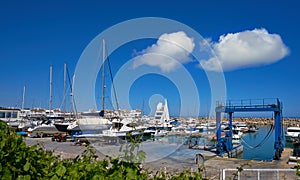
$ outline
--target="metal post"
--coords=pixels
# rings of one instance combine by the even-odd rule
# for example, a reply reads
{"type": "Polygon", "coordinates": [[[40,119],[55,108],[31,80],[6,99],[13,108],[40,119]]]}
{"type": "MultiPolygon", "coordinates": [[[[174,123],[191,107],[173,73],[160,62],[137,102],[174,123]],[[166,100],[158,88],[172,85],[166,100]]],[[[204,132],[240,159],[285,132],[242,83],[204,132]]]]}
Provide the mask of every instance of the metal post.
{"type": "Polygon", "coordinates": [[[223,180],[225,180],[226,176],[225,171],[226,173],[226,169],[223,169],[222,172],[222,176],[223,180]]]}
{"type": "Polygon", "coordinates": [[[229,117],[229,140],[227,149],[230,150],[232,150],[232,126],[233,116],[233,112],[230,112],[228,113],[229,117]]]}
{"type": "Polygon", "coordinates": [[[278,160],[280,158],[282,150],[281,133],[281,116],[280,111],[275,111],[274,114],[274,119],[275,123],[274,121],[275,131],[275,140],[274,144],[275,154],[274,158],[278,160]]]}
{"type": "Polygon", "coordinates": [[[220,143],[221,137],[221,112],[216,112],[216,120],[217,134],[217,139],[218,143],[220,143]]]}

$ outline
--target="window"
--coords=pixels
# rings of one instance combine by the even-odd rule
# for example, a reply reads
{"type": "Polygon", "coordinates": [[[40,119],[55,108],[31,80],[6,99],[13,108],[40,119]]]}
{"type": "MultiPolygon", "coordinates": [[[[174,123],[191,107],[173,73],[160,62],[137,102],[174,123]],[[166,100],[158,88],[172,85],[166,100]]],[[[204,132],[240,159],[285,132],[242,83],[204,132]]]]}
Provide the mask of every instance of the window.
{"type": "Polygon", "coordinates": [[[135,123],[131,123],[127,124],[127,126],[133,128],[137,126],[135,123]]]}
{"type": "Polygon", "coordinates": [[[289,129],[288,132],[300,132],[300,130],[298,129],[289,129]]]}
{"type": "Polygon", "coordinates": [[[11,112],[6,112],[6,118],[11,118],[11,112]]]}
{"type": "Polygon", "coordinates": [[[0,118],[5,118],[5,112],[0,112],[0,118]]]}
{"type": "Polygon", "coordinates": [[[17,118],[18,116],[18,112],[13,112],[12,114],[12,118],[17,118]]]}

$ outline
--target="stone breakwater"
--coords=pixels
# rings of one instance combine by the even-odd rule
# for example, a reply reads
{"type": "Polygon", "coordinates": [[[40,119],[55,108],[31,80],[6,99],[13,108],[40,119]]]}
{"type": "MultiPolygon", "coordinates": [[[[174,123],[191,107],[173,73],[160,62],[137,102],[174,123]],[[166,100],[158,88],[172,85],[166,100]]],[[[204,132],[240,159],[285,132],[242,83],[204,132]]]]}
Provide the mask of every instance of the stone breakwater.
{"type": "MultiPolygon", "coordinates": [[[[249,125],[274,125],[274,118],[233,118],[233,122],[246,122],[248,126],[249,125]]],[[[283,125],[288,127],[293,126],[300,126],[300,118],[283,118],[283,125]]],[[[206,123],[207,119],[203,118],[199,118],[200,123],[206,123]]],[[[222,118],[223,123],[224,122],[228,122],[228,118],[222,118]]],[[[215,121],[215,119],[209,119],[210,122],[215,121]]]]}

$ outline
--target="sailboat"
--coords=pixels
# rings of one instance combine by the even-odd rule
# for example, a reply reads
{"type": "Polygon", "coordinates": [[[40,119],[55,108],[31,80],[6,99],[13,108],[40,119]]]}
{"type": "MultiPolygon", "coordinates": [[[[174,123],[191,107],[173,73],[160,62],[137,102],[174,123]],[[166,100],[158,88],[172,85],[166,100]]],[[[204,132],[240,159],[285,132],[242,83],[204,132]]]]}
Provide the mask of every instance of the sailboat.
{"type": "MultiPolygon", "coordinates": [[[[73,94],[73,89],[74,89],[72,85],[70,85],[71,93],[70,92],[71,98],[71,102],[70,109],[74,109],[73,110],[74,114],[72,114],[72,110],[68,113],[66,111],[66,105],[67,95],[66,97],[67,89],[67,65],[65,62],[64,67],[64,91],[63,108],[63,113],[64,121],[62,122],[55,122],[54,124],[57,129],[61,132],[69,132],[68,127],[72,125],[75,120],[76,116],[77,113],[75,104],[73,94]]],[[[73,82],[75,77],[73,75],[73,82]]]]}
{"type": "MultiPolygon", "coordinates": [[[[103,39],[103,55],[102,76],[102,110],[100,113],[101,116],[97,117],[107,124],[111,124],[110,128],[105,130],[103,129],[102,133],[85,133],[73,136],[77,139],[77,140],[87,138],[102,138],[109,141],[112,139],[114,139],[118,141],[120,139],[125,139],[129,136],[131,137],[139,135],[142,135],[143,131],[144,131],[145,127],[141,126],[138,118],[128,116],[128,113],[126,113],[122,114],[122,110],[119,109],[116,97],[116,93],[115,95],[115,99],[117,107],[117,115],[118,116],[110,118],[113,120],[111,122],[107,120],[105,114],[104,105],[104,61],[107,57],[106,56],[105,42],[103,39]]],[[[89,116],[89,118],[85,125],[90,125],[91,122],[94,122],[97,120],[95,119],[92,120],[89,116]]],[[[112,87],[114,90],[114,85],[112,82],[112,87]]],[[[98,125],[99,124],[93,124],[94,127],[98,125]]],[[[81,123],[85,122],[82,119],[81,123]]],[[[83,125],[79,125],[81,129],[82,126],[83,125]]],[[[78,121],[79,123],[80,124],[80,121],[78,121]]],[[[109,58],[108,61],[109,63],[109,58]]]]}
{"type": "Polygon", "coordinates": [[[42,120],[38,125],[33,127],[29,127],[27,131],[29,137],[41,137],[49,135],[53,135],[53,134],[58,132],[57,128],[54,125],[52,120],[60,118],[60,116],[56,116],[56,115],[52,109],[52,64],[50,67],[50,88],[49,109],[50,110],[46,111],[46,116],[41,116],[42,120]]]}
{"type": "Polygon", "coordinates": [[[91,110],[88,112],[84,112],[79,115],[81,116],[77,118],[76,122],[69,126],[68,129],[76,132],[80,131],[84,133],[84,132],[93,133],[102,133],[103,130],[106,130],[110,128],[112,123],[109,119],[105,117],[105,113],[104,107],[105,109],[104,94],[104,90],[105,86],[104,81],[104,63],[106,58],[106,50],[105,41],[103,38],[103,44],[102,49],[103,53],[102,64],[102,111],[100,112],[95,111],[91,110]]]}

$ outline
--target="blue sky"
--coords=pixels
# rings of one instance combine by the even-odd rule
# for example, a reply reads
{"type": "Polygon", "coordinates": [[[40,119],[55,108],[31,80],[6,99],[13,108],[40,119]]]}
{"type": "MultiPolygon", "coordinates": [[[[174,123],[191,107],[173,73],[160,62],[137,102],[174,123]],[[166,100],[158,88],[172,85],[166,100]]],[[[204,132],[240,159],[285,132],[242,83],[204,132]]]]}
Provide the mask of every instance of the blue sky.
{"type": "MultiPolygon", "coordinates": [[[[219,52],[218,56],[223,58],[219,39],[222,34],[225,38],[230,33],[237,35],[242,32],[248,32],[252,33],[254,29],[258,29],[261,35],[265,29],[268,35],[277,34],[289,52],[275,56],[279,51],[269,54],[264,54],[264,58],[258,60],[268,59],[272,55],[271,61],[265,65],[260,61],[254,65],[244,64],[224,72],[226,87],[227,99],[271,98],[278,97],[284,102],[284,116],[299,116],[299,107],[300,97],[299,93],[300,85],[298,70],[300,66],[299,37],[299,2],[290,0],[277,2],[271,1],[250,1],[246,2],[236,1],[158,1],[90,1],[86,2],[80,1],[0,1],[0,58],[1,62],[0,81],[0,106],[10,107],[21,106],[22,92],[25,83],[27,88],[25,106],[29,107],[36,106],[48,107],[49,91],[49,66],[53,64],[53,107],[61,107],[63,95],[63,65],[66,61],[71,75],[74,73],[77,62],[87,45],[100,33],[106,29],[118,23],[135,18],[146,17],[162,17],[178,21],[190,27],[209,40],[215,51],[219,52]]],[[[149,101],[153,95],[158,94],[168,99],[171,116],[178,116],[180,109],[180,94],[175,85],[165,77],[154,74],[147,74],[136,81],[131,87],[129,96],[131,108],[143,108],[146,114],[150,112],[149,101]]],[[[122,46],[111,54],[110,59],[114,76],[120,68],[129,60],[140,55],[153,45],[157,43],[157,39],[145,39],[131,42],[122,46]]],[[[197,67],[196,59],[183,63],[195,82],[199,92],[199,97],[201,105],[199,109],[201,115],[206,115],[210,105],[211,90],[207,78],[203,69],[197,67]]],[[[185,108],[185,115],[195,116],[196,106],[191,100],[190,107],[185,108]]],[[[98,108],[100,108],[100,79],[98,76],[95,91],[98,108]]],[[[151,66],[159,71],[161,65],[151,66]]],[[[234,67],[232,62],[223,67],[234,67]]],[[[110,83],[107,82],[107,91],[110,91],[110,83]]],[[[106,98],[106,103],[109,109],[109,98],[106,98]]],[[[173,32],[161,32],[161,34],[167,33],[171,34],[173,32]]],[[[239,54],[242,60],[244,54],[239,54]]],[[[110,39],[106,39],[108,45],[110,39]]],[[[228,60],[224,56],[223,61],[228,60]]],[[[259,45],[258,51],[262,49],[259,45]]],[[[197,45],[200,42],[193,42],[197,45]]],[[[117,97],[121,99],[125,97],[117,97]]]]}

